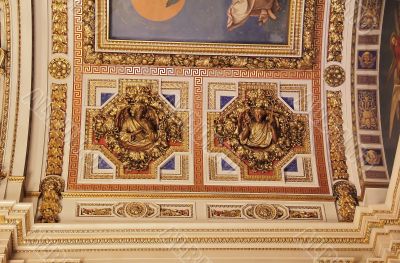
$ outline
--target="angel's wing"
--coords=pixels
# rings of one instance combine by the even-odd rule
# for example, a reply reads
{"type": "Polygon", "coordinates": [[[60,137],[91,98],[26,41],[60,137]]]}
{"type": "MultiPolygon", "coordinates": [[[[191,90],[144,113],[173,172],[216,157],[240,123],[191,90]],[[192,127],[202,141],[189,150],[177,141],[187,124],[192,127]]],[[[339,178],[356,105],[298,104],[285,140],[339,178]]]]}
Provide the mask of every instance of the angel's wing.
{"type": "Polygon", "coordinates": [[[122,127],[126,119],[129,115],[129,108],[126,108],[124,109],[118,113],[116,120],[116,127],[119,127],[117,128],[122,129],[122,127]]]}
{"type": "Polygon", "coordinates": [[[157,114],[157,113],[153,108],[149,107],[148,106],[146,113],[146,118],[151,127],[151,128],[153,131],[157,131],[158,129],[159,124],[159,120],[157,114]]]}
{"type": "Polygon", "coordinates": [[[243,112],[239,115],[238,122],[238,130],[240,134],[244,129],[244,128],[248,126],[250,124],[247,122],[251,121],[250,110],[247,110],[243,112]]]}

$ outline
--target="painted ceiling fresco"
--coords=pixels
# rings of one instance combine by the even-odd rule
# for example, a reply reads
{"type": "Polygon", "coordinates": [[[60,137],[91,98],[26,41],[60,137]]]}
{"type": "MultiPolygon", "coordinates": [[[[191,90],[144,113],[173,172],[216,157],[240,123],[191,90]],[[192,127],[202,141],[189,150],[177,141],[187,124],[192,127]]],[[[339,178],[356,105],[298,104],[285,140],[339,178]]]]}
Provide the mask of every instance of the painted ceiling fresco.
{"type": "Polygon", "coordinates": [[[200,1],[193,0],[163,1],[139,1],[111,0],[110,5],[110,37],[114,39],[129,40],[192,42],[245,43],[262,44],[287,44],[289,31],[289,1],[285,0],[278,1],[274,0],[238,1],[233,2],[229,0],[219,1],[208,0],[200,1]]]}
{"type": "MultiPolygon", "coordinates": [[[[380,55],[381,59],[380,64],[380,98],[381,102],[380,107],[384,143],[386,158],[389,172],[391,172],[394,160],[398,138],[400,133],[399,119],[400,107],[399,109],[400,90],[398,85],[400,85],[399,75],[400,71],[399,63],[400,59],[399,55],[400,45],[400,19],[400,3],[397,1],[387,2],[385,9],[385,17],[383,22],[382,45],[380,55]]],[[[378,66],[374,65],[375,69],[378,66]]]]}
{"type": "MultiPolygon", "coordinates": [[[[102,17],[96,29],[99,48],[104,50],[127,51],[142,51],[147,53],[172,54],[179,54],[183,53],[196,55],[203,54],[208,55],[212,54],[217,55],[226,54],[237,55],[241,54],[301,57],[301,47],[303,27],[301,10],[304,6],[306,0],[296,0],[292,1],[282,0],[245,0],[239,1],[223,0],[215,1],[207,0],[203,1],[187,0],[169,1],[159,0],[149,1],[102,0],[97,2],[96,14],[102,17]]],[[[314,15],[311,13],[315,10],[310,9],[310,25],[304,30],[311,30],[314,15]]]]}

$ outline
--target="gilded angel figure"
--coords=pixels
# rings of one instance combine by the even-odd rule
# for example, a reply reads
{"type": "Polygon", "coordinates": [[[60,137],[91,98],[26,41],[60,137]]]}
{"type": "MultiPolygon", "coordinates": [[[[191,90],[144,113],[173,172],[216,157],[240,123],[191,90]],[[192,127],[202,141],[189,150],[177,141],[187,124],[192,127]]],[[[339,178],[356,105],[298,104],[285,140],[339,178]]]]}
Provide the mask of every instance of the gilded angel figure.
{"type": "Polygon", "coordinates": [[[120,132],[120,137],[121,141],[126,143],[126,146],[134,150],[142,150],[146,149],[156,142],[158,138],[158,119],[157,115],[155,111],[152,107],[147,106],[140,103],[137,103],[125,109],[120,113],[117,119],[120,132]]]}
{"type": "Polygon", "coordinates": [[[257,107],[255,108],[244,112],[240,115],[239,120],[239,135],[240,143],[247,146],[252,147],[261,148],[265,148],[269,146],[277,140],[277,137],[275,129],[273,125],[273,116],[272,112],[268,112],[262,108],[257,107]]]}

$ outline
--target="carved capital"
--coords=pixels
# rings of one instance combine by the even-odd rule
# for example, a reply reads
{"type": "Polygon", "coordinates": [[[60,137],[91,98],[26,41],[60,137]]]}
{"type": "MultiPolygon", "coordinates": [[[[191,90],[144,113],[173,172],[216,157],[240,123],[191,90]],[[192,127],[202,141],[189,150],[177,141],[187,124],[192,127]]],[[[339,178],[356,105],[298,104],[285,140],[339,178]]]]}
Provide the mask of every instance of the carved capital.
{"type": "Polygon", "coordinates": [[[333,188],[333,192],[336,199],[336,205],[339,221],[344,222],[352,222],[354,219],[355,210],[358,205],[357,191],[354,185],[347,181],[339,181],[334,184],[333,188]]]}
{"type": "Polygon", "coordinates": [[[55,223],[59,221],[58,215],[62,211],[61,200],[61,193],[64,191],[65,185],[64,179],[58,176],[48,176],[40,183],[41,201],[39,207],[40,216],[39,217],[39,222],[44,223],[55,223]]]}

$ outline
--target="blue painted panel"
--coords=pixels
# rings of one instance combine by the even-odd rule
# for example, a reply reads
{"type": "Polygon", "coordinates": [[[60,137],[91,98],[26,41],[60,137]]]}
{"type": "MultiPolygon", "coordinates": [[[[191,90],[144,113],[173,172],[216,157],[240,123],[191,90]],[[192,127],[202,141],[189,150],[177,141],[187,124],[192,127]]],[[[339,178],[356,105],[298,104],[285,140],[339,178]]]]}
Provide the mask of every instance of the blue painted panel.
{"type": "Polygon", "coordinates": [[[288,97],[282,97],[283,100],[293,109],[294,109],[294,98],[288,97]]]}
{"type": "Polygon", "coordinates": [[[106,161],[101,157],[99,155],[98,160],[98,169],[109,169],[107,170],[114,169],[110,166],[112,165],[109,165],[107,161],[106,161]]]}
{"type": "Polygon", "coordinates": [[[175,170],[175,157],[173,157],[167,161],[161,168],[161,169],[166,170],[175,170]]]}
{"type": "Polygon", "coordinates": [[[175,95],[163,94],[164,97],[175,107],[176,107],[176,97],[175,95]]]}
{"type": "Polygon", "coordinates": [[[220,107],[221,109],[225,107],[229,102],[233,100],[234,96],[221,96],[220,99],[220,107]]]}
{"type": "Polygon", "coordinates": [[[292,162],[287,165],[284,169],[285,172],[298,172],[297,158],[296,160],[295,158],[292,162]]]}
{"type": "Polygon", "coordinates": [[[228,162],[223,159],[222,158],[221,164],[223,172],[224,171],[235,171],[235,167],[234,169],[228,162]]]}
{"type": "Polygon", "coordinates": [[[101,105],[103,105],[112,97],[114,93],[101,93],[101,105]]]}

